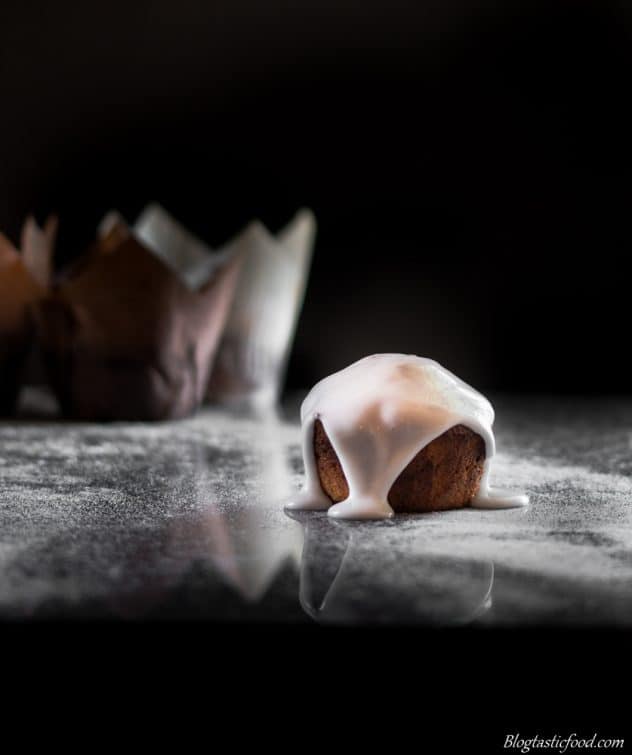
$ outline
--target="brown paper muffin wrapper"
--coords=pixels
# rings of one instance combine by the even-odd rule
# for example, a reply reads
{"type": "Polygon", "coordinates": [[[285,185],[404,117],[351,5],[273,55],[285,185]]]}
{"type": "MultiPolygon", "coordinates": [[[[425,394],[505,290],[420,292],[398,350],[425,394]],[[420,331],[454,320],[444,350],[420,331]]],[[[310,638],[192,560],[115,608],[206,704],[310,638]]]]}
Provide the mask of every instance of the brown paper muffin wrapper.
{"type": "Polygon", "coordinates": [[[161,260],[119,222],[114,222],[85,257],[79,261],[51,295],[33,306],[38,336],[51,384],[67,417],[85,420],[159,420],[183,417],[195,410],[203,398],[218,343],[232,302],[241,264],[241,256],[236,254],[226,258],[204,285],[193,291],[161,260]]]}
{"type": "Polygon", "coordinates": [[[53,249],[57,223],[55,218],[49,218],[43,229],[39,228],[32,217],[25,222],[22,232],[20,253],[4,235],[0,233],[0,417],[14,413],[18,396],[24,380],[26,364],[33,348],[35,331],[30,309],[46,295],[46,288],[49,282],[53,249]]]}

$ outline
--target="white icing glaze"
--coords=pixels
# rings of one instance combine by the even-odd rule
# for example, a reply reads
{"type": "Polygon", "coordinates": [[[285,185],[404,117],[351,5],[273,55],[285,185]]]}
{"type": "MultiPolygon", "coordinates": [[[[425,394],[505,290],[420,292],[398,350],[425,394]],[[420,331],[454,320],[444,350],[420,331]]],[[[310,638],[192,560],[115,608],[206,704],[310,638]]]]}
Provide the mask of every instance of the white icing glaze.
{"type": "Polygon", "coordinates": [[[494,411],[489,401],[474,389],[433,360],[412,355],[392,354],[376,354],[362,359],[317,383],[305,399],[301,407],[302,447],[306,473],[305,489],[287,507],[295,509],[328,510],[329,516],[347,519],[379,519],[392,517],[393,511],[387,500],[391,487],[400,474],[421,449],[455,425],[462,424],[480,435],[486,446],[485,468],[478,493],[471,503],[472,507],[493,509],[524,506],[529,502],[526,495],[489,487],[490,463],[495,451],[495,442],[492,430],[494,411]],[[349,491],[348,499],[333,505],[321,487],[316,466],[313,447],[314,422],[320,420],[337,455],[347,480],[349,491]]]}

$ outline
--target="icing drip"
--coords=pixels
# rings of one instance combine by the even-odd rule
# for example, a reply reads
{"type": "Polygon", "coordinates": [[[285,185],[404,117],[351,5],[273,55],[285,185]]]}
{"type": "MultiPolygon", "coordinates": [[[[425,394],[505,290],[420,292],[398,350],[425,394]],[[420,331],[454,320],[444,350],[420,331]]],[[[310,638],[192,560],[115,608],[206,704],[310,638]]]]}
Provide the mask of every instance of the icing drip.
{"type": "Polygon", "coordinates": [[[433,360],[412,355],[392,354],[376,354],[362,359],[317,383],[301,405],[302,448],[306,474],[305,489],[287,506],[294,509],[326,510],[331,517],[351,519],[379,519],[391,517],[394,513],[388,502],[388,494],[394,482],[418,452],[450,428],[460,424],[479,434],[485,442],[486,454],[484,471],[478,493],[470,504],[474,507],[491,509],[524,506],[529,502],[526,495],[489,487],[490,462],[496,449],[492,429],[494,411],[489,401],[474,389],[433,360]],[[321,421],[343,469],[349,488],[348,499],[334,505],[321,488],[313,448],[314,424],[317,418],[321,421]]]}

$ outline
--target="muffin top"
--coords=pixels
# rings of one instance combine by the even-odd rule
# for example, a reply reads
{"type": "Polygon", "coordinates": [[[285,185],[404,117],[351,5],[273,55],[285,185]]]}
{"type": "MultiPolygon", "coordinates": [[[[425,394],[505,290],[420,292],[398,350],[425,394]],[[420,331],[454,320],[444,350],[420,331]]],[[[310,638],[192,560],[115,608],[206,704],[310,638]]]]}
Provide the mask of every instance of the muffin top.
{"type": "Polygon", "coordinates": [[[321,419],[329,435],[346,434],[368,430],[388,434],[405,432],[414,434],[420,441],[425,440],[418,450],[450,427],[459,424],[465,425],[482,436],[486,443],[488,458],[494,454],[494,441],[491,429],[494,419],[494,408],[484,396],[432,359],[405,354],[375,354],[361,359],[344,369],[325,378],[315,385],[301,405],[301,422],[305,423],[317,418],[321,419]]]}

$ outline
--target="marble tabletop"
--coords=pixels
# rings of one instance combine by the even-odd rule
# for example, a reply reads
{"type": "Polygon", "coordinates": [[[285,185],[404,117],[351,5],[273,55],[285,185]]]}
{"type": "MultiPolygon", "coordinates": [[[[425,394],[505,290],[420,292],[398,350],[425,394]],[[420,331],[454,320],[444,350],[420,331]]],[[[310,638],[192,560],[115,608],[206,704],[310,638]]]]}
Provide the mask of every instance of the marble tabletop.
{"type": "Polygon", "coordinates": [[[493,484],[526,489],[532,498],[528,508],[496,511],[466,510],[396,517],[391,521],[361,523],[329,520],[325,513],[286,514],[282,503],[300,487],[303,471],[295,401],[282,411],[256,417],[207,408],[188,420],[165,423],[70,424],[28,409],[21,419],[0,421],[0,618],[200,618],[218,621],[342,624],[521,626],[632,626],[632,399],[528,398],[494,396],[498,453],[493,470],[493,484]]]}

